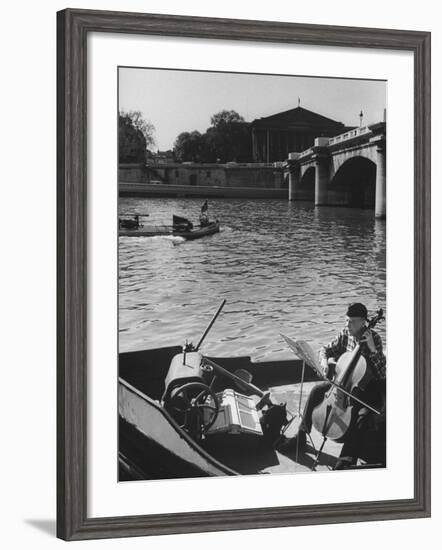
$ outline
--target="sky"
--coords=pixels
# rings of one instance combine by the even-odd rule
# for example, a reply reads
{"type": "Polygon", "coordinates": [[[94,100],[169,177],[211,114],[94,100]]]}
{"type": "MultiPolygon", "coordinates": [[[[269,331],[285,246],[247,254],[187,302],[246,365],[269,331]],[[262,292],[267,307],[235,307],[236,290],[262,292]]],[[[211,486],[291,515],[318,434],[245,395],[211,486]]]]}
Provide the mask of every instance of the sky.
{"type": "Polygon", "coordinates": [[[181,132],[197,130],[203,134],[210,125],[210,116],[222,110],[235,110],[248,122],[297,107],[299,98],[302,107],[350,126],[359,126],[359,113],[363,112],[363,125],[383,121],[386,104],[387,83],[381,81],[293,76],[175,70],[119,67],[119,111],[141,111],[145,119],[155,126],[155,149],[164,150],[172,149],[175,140],[181,132]]]}

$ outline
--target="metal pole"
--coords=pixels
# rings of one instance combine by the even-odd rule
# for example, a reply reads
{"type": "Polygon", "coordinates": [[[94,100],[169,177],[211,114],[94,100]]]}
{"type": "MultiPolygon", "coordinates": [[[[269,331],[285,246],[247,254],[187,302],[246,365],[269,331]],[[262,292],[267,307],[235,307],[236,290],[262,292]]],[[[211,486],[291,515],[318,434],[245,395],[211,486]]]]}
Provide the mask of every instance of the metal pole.
{"type": "Polygon", "coordinates": [[[211,321],[205,330],[198,344],[195,349],[195,351],[198,351],[202,344],[205,338],[221,311],[226,302],[226,299],[224,299],[218,309],[211,321]]]}

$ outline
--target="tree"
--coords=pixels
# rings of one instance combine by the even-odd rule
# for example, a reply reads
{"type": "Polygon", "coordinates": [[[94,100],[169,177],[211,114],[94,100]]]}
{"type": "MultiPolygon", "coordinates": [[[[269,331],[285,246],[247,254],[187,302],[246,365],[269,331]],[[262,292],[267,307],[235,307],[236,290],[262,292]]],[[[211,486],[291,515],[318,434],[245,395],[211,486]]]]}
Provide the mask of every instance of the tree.
{"type": "Polygon", "coordinates": [[[138,162],[144,162],[146,158],[147,149],[155,144],[154,133],[155,129],[152,123],[145,120],[140,111],[133,111],[125,112],[123,111],[119,113],[119,130],[118,134],[119,144],[119,162],[125,162],[129,163],[138,162]]]}
{"type": "Polygon", "coordinates": [[[201,162],[205,160],[202,158],[203,142],[203,137],[200,132],[195,130],[191,132],[184,132],[180,133],[175,142],[173,151],[176,159],[181,162],[191,161],[192,162],[201,162]]]}
{"type": "Polygon", "coordinates": [[[252,160],[251,140],[249,124],[245,122],[243,117],[233,110],[223,110],[211,117],[212,126],[207,131],[205,135],[206,147],[206,151],[211,158],[219,159],[223,162],[235,161],[238,162],[248,162],[252,160]]]}
{"type": "Polygon", "coordinates": [[[252,160],[251,136],[248,123],[235,111],[222,110],[211,117],[211,125],[203,135],[195,130],[191,132],[183,132],[177,138],[174,145],[174,153],[177,160],[183,162],[187,161],[196,162],[208,162],[212,163],[217,161],[226,162],[232,161],[241,162],[248,162],[252,160]]]}
{"type": "Polygon", "coordinates": [[[130,119],[134,128],[142,133],[145,139],[147,148],[155,146],[155,141],[154,137],[155,129],[154,125],[150,121],[146,121],[143,117],[141,111],[130,111],[127,113],[122,112],[123,116],[125,113],[130,119]]]}
{"type": "Polygon", "coordinates": [[[244,123],[245,121],[243,117],[239,115],[236,111],[232,110],[228,111],[229,110],[223,110],[211,117],[211,121],[212,127],[218,128],[236,123],[244,123]]]}

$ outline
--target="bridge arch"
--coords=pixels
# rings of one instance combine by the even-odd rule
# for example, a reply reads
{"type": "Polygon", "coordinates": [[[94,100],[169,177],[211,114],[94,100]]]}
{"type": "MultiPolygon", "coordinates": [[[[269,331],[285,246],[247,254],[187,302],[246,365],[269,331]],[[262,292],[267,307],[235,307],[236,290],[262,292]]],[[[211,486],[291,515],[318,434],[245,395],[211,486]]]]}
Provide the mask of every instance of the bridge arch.
{"type": "Polygon", "coordinates": [[[357,155],[349,158],[340,164],[330,181],[328,189],[328,204],[365,208],[375,208],[376,186],[376,163],[367,156],[363,155],[357,155]]]}
{"type": "Polygon", "coordinates": [[[364,158],[373,162],[376,163],[377,161],[376,151],[374,147],[361,147],[357,152],[353,151],[348,151],[340,153],[334,154],[332,157],[332,162],[330,168],[330,175],[332,178],[349,159],[356,158],[364,158]]]}
{"type": "Polygon", "coordinates": [[[299,183],[297,189],[296,195],[298,200],[310,201],[314,202],[315,198],[315,166],[310,166],[303,170],[301,172],[299,183]]]}

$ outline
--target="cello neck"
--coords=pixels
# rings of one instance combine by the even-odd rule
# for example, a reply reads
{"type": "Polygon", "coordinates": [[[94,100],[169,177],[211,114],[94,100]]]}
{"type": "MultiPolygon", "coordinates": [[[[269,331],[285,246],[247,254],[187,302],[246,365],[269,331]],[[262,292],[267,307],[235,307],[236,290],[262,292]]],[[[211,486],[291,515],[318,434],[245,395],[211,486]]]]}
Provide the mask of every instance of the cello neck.
{"type": "Polygon", "coordinates": [[[361,354],[361,347],[359,343],[355,347],[351,352],[351,356],[349,357],[347,366],[343,370],[339,379],[338,384],[345,386],[348,378],[351,374],[358,361],[361,354]]]}

